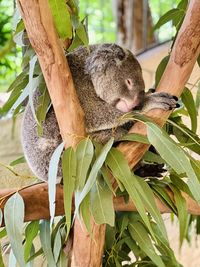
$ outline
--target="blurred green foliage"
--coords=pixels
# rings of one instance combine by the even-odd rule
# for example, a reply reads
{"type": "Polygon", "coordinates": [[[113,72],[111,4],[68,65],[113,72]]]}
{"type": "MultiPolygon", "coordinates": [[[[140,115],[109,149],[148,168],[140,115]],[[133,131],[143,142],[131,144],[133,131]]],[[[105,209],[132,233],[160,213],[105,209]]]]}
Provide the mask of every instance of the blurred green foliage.
{"type": "MultiPolygon", "coordinates": [[[[20,71],[21,53],[20,48],[16,48],[12,40],[12,19],[14,11],[14,1],[0,0],[0,92],[6,91],[8,87],[15,78],[20,71]]],[[[105,0],[81,0],[79,4],[80,8],[80,19],[86,19],[86,24],[88,25],[88,29],[90,44],[96,43],[111,42],[115,42],[116,38],[116,25],[113,10],[112,0],[107,1],[105,0]]],[[[162,15],[168,10],[176,6],[179,0],[171,0],[167,1],[161,0],[149,0],[150,7],[152,12],[152,17],[154,25],[162,15]]],[[[170,39],[174,34],[175,30],[171,26],[171,22],[170,22],[163,26],[162,30],[157,31],[156,33],[159,41],[164,41],[170,39]]]]}
{"type": "Polygon", "coordinates": [[[15,78],[17,73],[20,69],[20,64],[21,60],[19,50],[17,50],[13,41],[12,40],[12,20],[14,9],[14,1],[12,1],[0,0],[0,92],[6,91],[8,87],[8,86],[15,78]]]}

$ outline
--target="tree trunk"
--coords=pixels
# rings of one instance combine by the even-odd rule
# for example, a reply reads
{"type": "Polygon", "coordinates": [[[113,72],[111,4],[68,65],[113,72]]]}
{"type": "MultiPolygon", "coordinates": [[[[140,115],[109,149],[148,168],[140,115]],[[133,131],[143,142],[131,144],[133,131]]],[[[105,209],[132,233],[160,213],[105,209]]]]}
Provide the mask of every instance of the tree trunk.
{"type": "Polygon", "coordinates": [[[147,48],[148,45],[155,43],[155,38],[152,32],[152,24],[153,26],[150,8],[148,4],[148,0],[113,0],[113,5],[116,19],[117,23],[117,43],[120,45],[129,49],[134,53],[136,53],[147,48]]]}

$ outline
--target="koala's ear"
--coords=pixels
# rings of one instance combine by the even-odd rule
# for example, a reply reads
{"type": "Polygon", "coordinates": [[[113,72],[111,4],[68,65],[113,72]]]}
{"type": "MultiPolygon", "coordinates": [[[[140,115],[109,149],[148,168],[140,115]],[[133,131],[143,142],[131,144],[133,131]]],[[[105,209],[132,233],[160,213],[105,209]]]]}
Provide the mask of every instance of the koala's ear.
{"type": "Polygon", "coordinates": [[[119,46],[115,44],[102,44],[104,45],[99,45],[97,49],[96,49],[90,54],[86,60],[85,67],[85,73],[92,75],[93,74],[97,72],[101,72],[105,73],[106,69],[110,66],[115,65],[115,66],[120,65],[121,62],[125,59],[126,55],[125,51],[119,46]]]}

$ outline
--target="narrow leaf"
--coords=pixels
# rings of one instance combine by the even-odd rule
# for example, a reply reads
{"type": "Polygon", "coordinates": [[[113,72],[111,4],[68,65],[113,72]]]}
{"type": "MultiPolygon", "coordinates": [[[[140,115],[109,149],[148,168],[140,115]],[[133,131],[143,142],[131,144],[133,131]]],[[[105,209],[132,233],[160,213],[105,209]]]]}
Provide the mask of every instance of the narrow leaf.
{"type": "Polygon", "coordinates": [[[64,143],[62,142],[55,150],[50,160],[49,166],[48,177],[48,189],[49,195],[48,193],[49,199],[49,205],[51,221],[51,226],[55,215],[55,207],[56,189],[56,184],[57,176],[59,165],[60,158],[64,148],[64,143]]]}
{"type": "Polygon", "coordinates": [[[64,197],[64,205],[66,220],[67,230],[67,234],[66,238],[67,238],[70,230],[71,224],[71,216],[72,196],[75,188],[76,168],[77,164],[75,152],[74,151],[71,147],[64,151],[62,158],[62,165],[63,177],[64,197]]]}
{"type": "Polygon", "coordinates": [[[24,203],[22,197],[18,194],[20,193],[16,193],[11,197],[9,199],[5,204],[4,213],[5,223],[8,237],[10,241],[13,252],[17,261],[20,265],[21,267],[25,266],[24,255],[24,249],[22,245],[23,237],[23,233],[24,213],[24,203]]]}
{"type": "Polygon", "coordinates": [[[77,201],[75,204],[76,206],[75,215],[78,211],[79,207],[81,203],[92,187],[95,182],[97,175],[105,160],[109,151],[111,148],[113,144],[114,139],[112,137],[104,146],[95,161],[90,172],[86,183],[83,189],[80,193],[79,197],[77,197],[77,201]]]}
{"type": "Polygon", "coordinates": [[[30,223],[29,224],[26,228],[25,233],[26,241],[24,247],[24,257],[26,262],[27,262],[30,256],[31,251],[34,238],[37,236],[39,229],[39,221],[34,221],[30,223]]]}
{"type": "Polygon", "coordinates": [[[196,175],[192,167],[189,159],[184,152],[166,133],[166,132],[153,123],[147,122],[147,132],[148,138],[151,143],[156,149],[165,161],[179,174],[181,174],[186,173],[189,179],[188,180],[187,184],[193,196],[197,202],[200,202],[200,184],[196,175]]]}
{"type": "Polygon", "coordinates": [[[67,8],[66,1],[64,0],[48,0],[49,4],[53,17],[54,22],[60,38],[64,39],[68,38],[71,39],[72,37],[72,28],[69,10],[67,8]]]}
{"type": "Polygon", "coordinates": [[[46,220],[42,220],[39,226],[40,226],[40,239],[43,251],[47,261],[49,267],[56,267],[56,264],[53,255],[51,245],[50,225],[50,222],[46,220]]]}

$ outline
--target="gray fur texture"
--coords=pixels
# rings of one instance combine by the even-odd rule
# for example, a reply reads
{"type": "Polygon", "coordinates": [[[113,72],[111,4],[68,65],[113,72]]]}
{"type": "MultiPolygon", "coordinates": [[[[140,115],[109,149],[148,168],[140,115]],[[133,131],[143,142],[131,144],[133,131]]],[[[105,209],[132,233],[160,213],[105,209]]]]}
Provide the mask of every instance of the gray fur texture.
{"type": "MultiPolygon", "coordinates": [[[[145,94],[141,68],[138,62],[131,52],[122,48],[115,44],[104,44],[100,45],[93,45],[88,48],[81,47],[66,56],[70,67],[80,103],[85,113],[86,125],[86,132],[94,139],[99,142],[104,143],[113,135],[116,141],[129,130],[133,123],[128,123],[120,118],[126,113],[134,109],[143,107],[145,111],[156,108],[161,108],[167,110],[176,107],[176,99],[165,93],[159,93],[145,94]]],[[[39,178],[43,180],[48,180],[48,174],[49,162],[55,148],[62,142],[53,108],[49,109],[43,128],[43,135],[38,138],[37,131],[37,126],[29,104],[28,103],[24,115],[22,129],[22,143],[26,159],[34,174],[39,178]]],[[[36,89],[34,96],[34,104],[36,109],[39,93],[36,89]]],[[[61,166],[59,167],[58,176],[62,176],[61,166]]]]}

